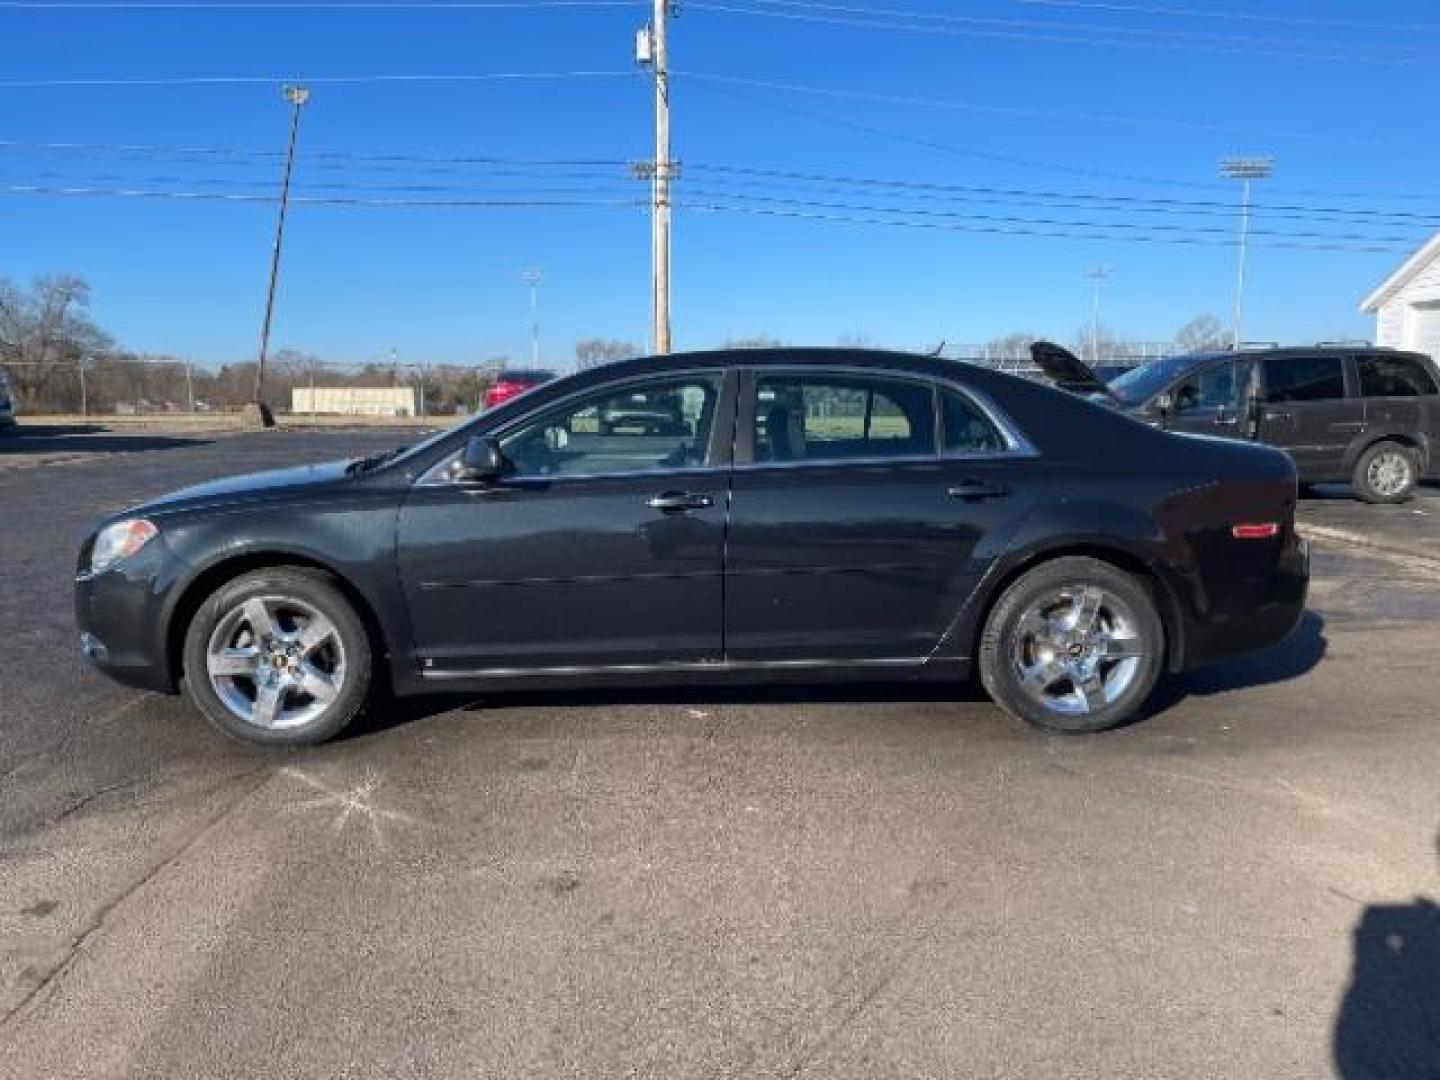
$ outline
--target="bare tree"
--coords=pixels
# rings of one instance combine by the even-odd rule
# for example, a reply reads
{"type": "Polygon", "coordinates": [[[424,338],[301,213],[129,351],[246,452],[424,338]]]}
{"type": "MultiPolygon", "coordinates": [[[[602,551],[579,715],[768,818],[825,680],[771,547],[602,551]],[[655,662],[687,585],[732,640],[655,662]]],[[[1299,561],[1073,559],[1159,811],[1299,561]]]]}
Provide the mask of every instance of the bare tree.
{"type": "Polygon", "coordinates": [[[67,274],[37,277],[28,291],[14,286],[8,279],[0,278],[0,362],[7,364],[18,398],[28,409],[51,403],[44,399],[61,398],[78,401],[79,362],[109,345],[111,339],[88,317],[89,285],[82,279],[67,274]]]}
{"type": "Polygon", "coordinates": [[[744,337],[730,338],[724,341],[721,348],[728,349],[765,349],[781,347],[782,343],[779,339],[763,334],[744,337]]]}
{"type": "Polygon", "coordinates": [[[609,363],[641,355],[641,347],[630,342],[599,338],[580,340],[575,344],[576,366],[582,370],[596,367],[609,363]]]}
{"type": "Polygon", "coordinates": [[[1219,318],[1208,312],[1195,317],[1181,327],[1175,334],[1175,344],[1179,352],[1186,353],[1216,351],[1225,347],[1229,341],[1229,333],[1219,318]]]}

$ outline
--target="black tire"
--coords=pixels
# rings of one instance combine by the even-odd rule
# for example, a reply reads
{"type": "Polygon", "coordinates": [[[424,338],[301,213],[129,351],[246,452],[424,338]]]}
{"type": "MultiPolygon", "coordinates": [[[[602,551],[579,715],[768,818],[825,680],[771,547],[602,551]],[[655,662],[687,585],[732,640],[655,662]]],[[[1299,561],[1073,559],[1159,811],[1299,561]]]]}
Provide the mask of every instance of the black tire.
{"type": "MultiPolygon", "coordinates": [[[[986,690],[1004,711],[1032,725],[1051,732],[1074,734],[1097,732],[1122,724],[1133,716],[1150,695],[1164,667],[1165,631],[1147,582],[1095,558],[1070,556],[1053,559],[1024,573],[1008,586],[990,613],[982,633],[978,653],[980,678],[986,690]],[[1033,609],[1068,594],[1083,595],[1084,590],[1095,590],[1103,598],[1094,620],[1095,636],[1085,639],[1098,647],[1102,636],[1124,637],[1119,647],[1134,651],[1136,663],[1126,667],[1131,657],[1096,662],[1083,643],[1074,663],[1092,665],[1100,680],[1102,704],[1092,704],[1078,683],[1059,677],[1052,685],[1072,687],[1070,693],[1046,698],[1022,685],[1019,655],[1027,650],[1034,636],[1020,624],[1033,609]],[[1085,701],[1085,712],[1065,712],[1061,708],[1080,707],[1080,700],[1085,701]],[[1068,703],[1054,700],[1067,695],[1076,699],[1068,703]]],[[[1051,653],[1052,660],[1070,661],[1069,648],[1051,653]]],[[[1043,625],[1054,627],[1065,620],[1042,620],[1043,625]]],[[[1039,670],[1041,653],[1031,669],[1039,670]]],[[[1066,631],[1079,639],[1083,631],[1066,631]]]]}
{"type": "MultiPolygon", "coordinates": [[[[371,685],[372,650],[366,629],[353,608],[328,575],[304,568],[278,567],[249,572],[226,582],[200,604],[187,629],[183,647],[184,691],[212,724],[229,736],[250,743],[275,746],[306,746],[324,742],[344,730],[367,705],[371,685]],[[239,623],[239,640],[245,647],[228,650],[239,655],[251,650],[251,632],[243,610],[246,602],[263,600],[276,628],[299,650],[306,646],[295,636],[309,624],[293,613],[304,609],[324,617],[332,631],[313,655],[316,672],[341,675],[325,684],[334,697],[326,703],[293,685],[278,695],[282,705],[297,704],[296,713],[309,708],[314,714],[288,726],[267,727],[238,715],[212,683],[209,664],[211,637],[239,623]],[[322,671],[328,658],[332,672],[322,671]]],[[[258,681],[241,674],[228,692],[232,702],[258,698],[258,681]]],[[[296,673],[312,656],[294,659],[296,673]]],[[[271,676],[268,670],[256,678],[271,676]]]]}
{"type": "Polygon", "coordinates": [[[1357,460],[1352,479],[1352,488],[1363,501],[1374,504],[1395,504],[1409,501],[1413,496],[1420,472],[1419,457],[1413,449],[1392,441],[1380,441],[1365,450],[1357,460]]]}

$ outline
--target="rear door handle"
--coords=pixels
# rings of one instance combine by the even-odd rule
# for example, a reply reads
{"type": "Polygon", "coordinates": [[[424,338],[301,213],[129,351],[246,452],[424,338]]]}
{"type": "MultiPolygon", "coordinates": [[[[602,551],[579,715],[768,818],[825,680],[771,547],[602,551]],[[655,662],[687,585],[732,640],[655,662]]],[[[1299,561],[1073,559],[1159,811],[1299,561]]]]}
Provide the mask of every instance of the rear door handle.
{"type": "Polygon", "coordinates": [[[947,493],[951,497],[967,501],[1006,497],[1011,494],[1011,489],[1007,485],[975,479],[966,479],[949,488],[947,493]]]}
{"type": "Polygon", "coordinates": [[[665,491],[649,498],[646,503],[649,508],[666,513],[684,512],[709,508],[713,505],[713,499],[707,495],[678,491],[665,491]]]}

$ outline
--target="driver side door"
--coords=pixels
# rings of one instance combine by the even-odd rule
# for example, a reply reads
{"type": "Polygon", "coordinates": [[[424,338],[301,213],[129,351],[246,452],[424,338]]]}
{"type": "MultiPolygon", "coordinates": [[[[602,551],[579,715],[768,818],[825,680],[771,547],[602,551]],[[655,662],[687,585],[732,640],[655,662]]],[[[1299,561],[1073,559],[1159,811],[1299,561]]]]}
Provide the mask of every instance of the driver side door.
{"type": "Polygon", "coordinates": [[[490,678],[559,668],[606,669],[720,661],[722,654],[722,565],[735,377],[715,370],[632,379],[590,390],[520,418],[494,433],[510,466],[502,481],[484,485],[452,481],[441,463],[418,482],[407,497],[399,521],[399,567],[411,617],[417,664],[428,679],[490,678]]]}
{"type": "Polygon", "coordinates": [[[1253,364],[1249,359],[1235,358],[1210,365],[1190,374],[1170,390],[1172,405],[1166,425],[1169,430],[1245,439],[1252,438],[1248,418],[1251,407],[1253,364]]]}

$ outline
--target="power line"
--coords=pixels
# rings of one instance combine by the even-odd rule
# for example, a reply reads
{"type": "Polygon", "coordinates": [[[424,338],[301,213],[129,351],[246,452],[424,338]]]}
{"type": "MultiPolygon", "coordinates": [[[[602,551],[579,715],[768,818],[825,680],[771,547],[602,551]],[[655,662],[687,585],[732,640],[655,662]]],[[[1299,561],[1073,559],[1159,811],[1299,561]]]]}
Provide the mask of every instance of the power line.
{"type": "MultiPolygon", "coordinates": [[[[720,213],[735,213],[769,217],[957,232],[1088,240],[1102,240],[1172,244],[1180,246],[1233,246],[1238,241],[1219,237],[1213,238],[1162,237],[1139,234],[1120,236],[1102,231],[1080,232],[1069,230],[1016,228],[955,223],[917,221],[766,207],[738,206],[716,203],[693,202],[685,198],[674,203],[677,208],[720,213]]],[[[1276,241],[1265,246],[1283,249],[1361,253],[1389,253],[1400,249],[1396,244],[1374,245],[1298,243],[1276,241]]],[[[1085,228],[1084,223],[1076,223],[1075,228],[1085,228]]]]}
{"type": "Polygon", "coordinates": [[[153,0],[118,0],[114,3],[97,0],[2,0],[0,9],[23,10],[145,10],[149,11],[184,10],[447,10],[475,11],[491,9],[500,10],[528,10],[550,8],[609,8],[642,6],[643,0],[449,0],[414,0],[408,3],[401,0],[338,0],[331,2],[299,0],[216,0],[212,3],[201,0],[153,0]]]}
{"type": "Polygon", "coordinates": [[[1260,131],[1168,119],[1050,110],[858,91],[696,71],[676,70],[674,74],[699,81],[839,99],[861,101],[906,107],[927,108],[1008,116],[1161,128],[1168,130],[1186,130],[1212,134],[1236,135],[1255,138],[1275,138],[1379,147],[1390,145],[1382,141],[1325,135],[1320,133],[1260,131]]]}
{"type": "MultiPolygon", "coordinates": [[[[748,203],[779,204],[849,212],[895,214],[927,219],[931,218],[1055,227],[1091,227],[1113,230],[1122,235],[1131,232],[1232,236],[1233,228],[1192,224],[1077,221],[920,208],[831,202],[817,200],[727,192],[716,192],[699,189],[686,194],[699,199],[732,199],[748,203]]],[[[1304,231],[1287,231],[1251,229],[1249,235],[1311,240],[1405,244],[1414,243],[1414,237],[1304,231]]]]}
{"type": "MultiPolygon", "coordinates": [[[[1178,35],[1162,36],[1163,32],[1153,32],[1153,39],[1115,37],[1115,28],[1086,28],[1056,23],[1057,30],[1004,29],[975,26],[934,25],[879,17],[818,14],[807,11],[745,7],[705,0],[689,0],[687,6],[691,9],[723,14],[776,19],[869,29],[885,29],[937,35],[973,37],[1052,44],[1199,51],[1237,55],[1265,56],[1338,63],[1364,63],[1382,65],[1418,66],[1429,62],[1419,54],[1372,55],[1353,53],[1314,52],[1291,48],[1253,48],[1238,44],[1226,45],[1178,35]]],[[[753,0],[774,3],[786,0],[753,0]]]]}
{"type": "MultiPolygon", "coordinates": [[[[452,74],[393,74],[338,76],[302,76],[306,84],[425,83],[460,83],[494,81],[517,81],[601,78],[634,78],[634,72],[627,70],[578,70],[555,72],[462,73],[452,74]]],[[[62,78],[0,79],[0,88],[88,87],[99,86],[125,87],[265,84],[280,85],[296,77],[288,75],[227,75],[221,76],[62,78]]]]}
{"type": "MultiPolygon", "coordinates": [[[[1231,246],[1236,242],[1227,230],[1196,226],[1174,226],[952,213],[911,208],[864,205],[699,190],[676,203],[690,208],[868,224],[898,225],[954,231],[1125,241],[1192,243],[1231,246]]],[[[370,196],[300,196],[291,196],[292,204],[337,207],[468,209],[645,208],[649,201],[638,198],[394,198],[370,196]]],[[[91,197],[271,205],[277,200],[274,194],[86,186],[0,185],[0,194],[22,196],[91,197]]],[[[1267,237],[1266,247],[1344,251],[1389,251],[1413,244],[1413,238],[1256,229],[1252,234],[1267,237]]]]}
{"type": "Polygon", "coordinates": [[[1440,32],[1440,24],[1411,24],[1383,23],[1344,19],[1265,14],[1248,11],[1219,11],[1188,8],[1172,8],[1122,3],[1105,2],[1101,0],[1011,0],[1015,3],[1038,7],[1087,10],[1124,14],[1139,14],[1151,17],[1169,17],[1218,19],[1230,22],[1249,22],[1282,25],[1377,30],[1410,33],[1427,33],[1440,32]]]}
{"type": "MultiPolygon", "coordinates": [[[[482,208],[523,209],[609,207],[638,208],[648,206],[648,202],[634,198],[624,199],[481,199],[477,198],[427,199],[352,197],[292,197],[290,203],[323,206],[355,206],[409,208],[482,208]]],[[[276,195],[225,192],[175,191],[97,187],[57,187],[33,185],[0,185],[0,194],[23,196],[104,197],[187,201],[192,202],[273,203],[278,199],[276,195]]]]}
{"type": "MultiPolygon", "coordinates": [[[[781,181],[896,189],[908,192],[1048,200],[1074,200],[1091,204],[1114,203],[1130,210],[1153,206],[1176,212],[1216,210],[1231,215],[1234,206],[1227,200],[1130,195],[899,179],[819,171],[769,168],[716,162],[686,162],[687,170],[781,181]]],[[[471,175],[470,168],[483,169],[486,176],[528,176],[528,169],[545,171],[549,179],[609,179],[613,174],[601,170],[631,170],[634,159],[618,157],[524,157],[500,155],[431,154],[397,151],[317,150],[305,154],[307,168],[341,168],[354,173],[356,164],[366,171],[471,175]],[[557,172],[553,169],[583,170],[557,172]]],[[[278,150],[254,148],[138,143],[36,142],[0,138],[0,151],[81,154],[124,159],[163,160],[187,163],[195,157],[209,164],[267,167],[284,154],[278,150]]],[[[1338,215],[1440,224],[1440,216],[1400,210],[1376,210],[1356,207],[1282,203],[1256,204],[1262,211],[1320,215],[1338,215]]],[[[1440,193],[1409,193],[1275,188],[1275,193],[1296,193],[1352,199],[1392,199],[1440,201],[1440,193]]],[[[1151,178],[1152,183],[1185,183],[1151,178]]],[[[60,174],[45,173],[41,178],[54,178],[60,174]]],[[[186,179],[166,177],[155,182],[186,179]]]]}

